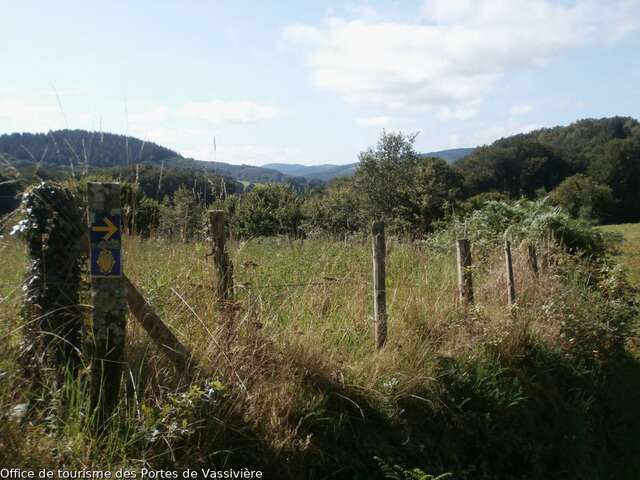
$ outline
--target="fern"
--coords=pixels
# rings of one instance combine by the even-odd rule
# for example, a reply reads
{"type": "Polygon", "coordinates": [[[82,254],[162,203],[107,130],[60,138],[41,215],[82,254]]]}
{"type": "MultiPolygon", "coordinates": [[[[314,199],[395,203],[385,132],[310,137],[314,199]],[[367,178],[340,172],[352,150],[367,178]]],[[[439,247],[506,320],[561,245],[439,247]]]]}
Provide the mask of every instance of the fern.
{"type": "Polygon", "coordinates": [[[385,479],[392,480],[441,480],[452,477],[453,474],[449,472],[436,476],[431,475],[418,468],[408,469],[397,464],[393,465],[374,455],[374,459],[378,464],[383,474],[385,479]]]}

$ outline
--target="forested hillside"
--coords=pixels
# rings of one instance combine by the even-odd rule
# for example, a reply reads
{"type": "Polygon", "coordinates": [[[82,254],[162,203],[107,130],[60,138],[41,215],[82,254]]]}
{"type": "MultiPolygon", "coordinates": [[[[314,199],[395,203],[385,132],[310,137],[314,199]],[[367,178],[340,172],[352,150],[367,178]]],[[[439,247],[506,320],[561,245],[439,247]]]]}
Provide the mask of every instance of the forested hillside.
{"type": "Polygon", "coordinates": [[[78,173],[102,168],[127,166],[139,163],[170,167],[205,169],[219,175],[243,181],[259,183],[288,181],[291,177],[274,170],[247,165],[234,165],[222,162],[208,162],[185,158],[176,152],[151,142],[144,141],[134,137],[100,132],[91,132],[83,130],[59,130],[46,133],[17,133],[0,136],[0,154],[17,166],[41,162],[44,166],[64,169],[68,173],[78,173]]]}
{"type": "Polygon", "coordinates": [[[470,196],[488,192],[498,192],[513,198],[543,195],[558,187],[554,196],[558,202],[566,207],[582,209],[581,215],[592,220],[621,222],[637,220],[640,214],[637,207],[640,203],[640,123],[631,117],[613,117],[609,118],[580,120],[568,126],[543,129],[498,140],[491,145],[478,148],[475,152],[456,163],[456,169],[463,175],[465,196],[470,196]]]}
{"type": "MultiPolygon", "coordinates": [[[[168,149],[128,137],[79,131],[62,131],[46,134],[17,134],[0,136],[0,214],[17,207],[17,195],[29,184],[41,179],[59,179],[72,174],[77,178],[101,176],[130,182],[139,196],[151,202],[172,202],[174,194],[181,185],[193,193],[193,201],[206,208],[214,201],[223,201],[232,221],[235,215],[247,215],[238,228],[248,235],[256,235],[297,232],[303,235],[321,232],[339,234],[361,231],[374,219],[384,218],[393,231],[418,236],[429,233],[437,223],[453,215],[478,209],[488,200],[546,199],[574,217],[597,223],[618,223],[640,220],[640,125],[637,120],[627,117],[580,120],[568,126],[543,129],[498,140],[491,145],[479,147],[452,164],[442,159],[416,152],[413,137],[397,133],[383,133],[378,145],[361,153],[357,163],[345,166],[287,167],[292,174],[316,175],[320,180],[332,175],[332,168],[353,170],[352,175],[331,180],[328,184],[257,167],[189,160],[168,149]],[[283,183],[284,187],[258,184],[258,191],[242,196],[254,188],[253,182],[260,184],[283,183]],[[246,187],[235,180],[244,180],[246,187]]],[[[460,156],[469,150],[459,149],[455,153],[460,156]]]]}

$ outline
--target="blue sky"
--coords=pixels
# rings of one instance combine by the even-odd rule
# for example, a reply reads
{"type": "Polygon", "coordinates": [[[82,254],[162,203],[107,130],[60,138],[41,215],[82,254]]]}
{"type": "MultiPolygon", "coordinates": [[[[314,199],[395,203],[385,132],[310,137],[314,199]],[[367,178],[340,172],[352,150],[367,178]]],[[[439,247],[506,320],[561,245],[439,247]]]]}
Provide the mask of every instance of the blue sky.
{"type": "Polygon", "coordinates": [[[154,1],[60,2],[3,2],[0,38],[0,133],[77,128],[129,134],[165,145],[185,155],[204,160],[214,160],[212,144],[215,135],[218,161],[259,165],[272,162],[315,164],[355,162],[360,151],[375,143],[382,129],[420,132],[416,144],[420,151],[480,145],[520,131],[569,123],[579,118],[618,115],[640,116],[640,0],[443,0],[364,2],[154,1]]]}

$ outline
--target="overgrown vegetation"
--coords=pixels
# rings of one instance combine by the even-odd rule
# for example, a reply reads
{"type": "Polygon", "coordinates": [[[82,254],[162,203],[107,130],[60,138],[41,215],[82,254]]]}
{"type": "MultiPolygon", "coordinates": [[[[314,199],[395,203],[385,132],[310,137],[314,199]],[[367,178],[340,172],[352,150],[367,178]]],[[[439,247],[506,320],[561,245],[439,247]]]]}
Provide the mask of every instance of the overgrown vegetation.
{"type": "Polygon", "coordinates": [[[206,368],[189,376],[177,375],[133,320],[129,321],[125,391],[118,412],[119,426],[99,437],[88,428],[85,372],[61,385],[52,379],[37,386],[24,381],[13,352],[22,337],[20,284],[26,261],[24,246],[17,240],[3,238],[0,294],[2,339],[0,401],[4,418],[0,425],[0,463],[14,466],[124,468],[260,467],[269,478],[429,478],[450,472],[456,479],[636,478],[640,470],[636,440],[640,432],[640,417],[635,406],[640,397],[639,366],[628,349],[634,345],[638,313],[637,298],[619,268],[609,260],[610,240],[544,203],[521,202],[514,205],[493,202],[474,214],[450,223],[428,242],[388,241],[389,344],[380,352],[374,350],[371,325],[370,248],[368,241],[261,238],[231,241],[237,288],[235,310],[221,309],[215,302],[209,245],[154,236],[147,240],[125,236],[125,270],[148,300],[206,368]],[[465,227],[478,233],[473,245],[481,255],[475,267],[476,305],[470,312],[457,303],[453,245],[447,239],[465,227]],[[506,304],[503,260],[498,242],[506,232],[514,236],[518,305],[510,312],[506,304]],[[549,266],[536,279],[527,266],[525,248],[532,240],[548,239],[549,266]]]}
{"type": "MultiPolygon", "coordinates": [[[[424,236],[433,230],[437,222],[453,214],[480,208],[486,199],[517,200],[521,198],[532,200],[547,196],[571,215],[595,223],[640,221],[637,206],[640,202],[640,124],[634,119],[626,117],[580,120],[566,127],[557,127],[509,137],[479,148],[452,164],[419,154],[414,147],[415,136],[384,132],[377,145],[361,153],[354,176],[333,180],[329,184],[286,176],[273,171],[246,173],[243,169],[261,169],[242,165],[233,170],[230,165],[185,159],[168,149],[127,137],[78,131],[51,132],[47,135],[17,134],[0,136],[0,213],[11,211],[17,205],[16,196],[30,184],[53,178],[73,177],[84,181],[87,177],[116,179],[129,185],[125,203],[134,217],[139,205],[160,210],[160,204],[175,206],[174,196],[180,187],[189,190],[201,210],[220,205],[229,197],[234,197],[224,207],[229,215],[239,212],[244,217],[233,224],[232,231],[237,237],[274,234],[343,236],[367,230],[371,222],[383,218],[392,232],[414,237],[424,236]],[[258,184],[259,195],[244,198],[258,184]],[[276,203],[263,199],[280,197],[276,203]],[[269,186],[279,181],[281,186],[269,186]]],[[[130,227],[145,234],[164,229],[144,211],[141,225],[130,227]]]]}
{"type": "MultiPolygon", "coordinates": [[[[113,428],[99,434],[92,430],[87,391],[87,352],[80,352],[78,373],[42,368],[40,382],[29,381],[18,358],[19,347],[30,340],[22,314],[24,273],[29,263],[23,242],[0,231],[0,466],[62,468],[260,468],[267,478],[296,479],[442,478],[469,479],[636,479],[640,474],[640,365],[637,358],[638,291],[617,263],[620,236],[592,227],[595,221],[619,218],[634,198],[637,178],[623,178],[619,169],[635,169],[637,122],[627,119],[579,122],[567,129],[550,129],[497,142],[454,165],[416,154],[411,136],[385,132],[376,146],[362,153],[356,176],[301,192],[300,185],[263,184],[241,192],[234,183],[211,173],[187,172],[144,165],[90,172],[66,183],[81,200],[88,180],[122,180],[125,270],[163,320],[193,352],[199,366],[186,374],[176,372],[132,318],[128,320],[126,379],[113,428]],[[370,221],[382,218],[386,221],[389,339],[381,352],[373,348],[370,221]],[[215,299],[214,269],[206,236],[206,212],[213,207],[226,210],[235,283],[235,301],[221,306],[215,299]],[[475,306],[467,307],[457,301],[454,240],[465,236],[472,241],[475,306]],[[518,302],[512,309],[507,306],[502,245],[505,238],[512,242],[518,302]],[[540,272],[532,272],[526,255],[531,245],[539,252],[540,272]]],[[[38,166],[28,179],[12,165],[0,186],[11,188],[41,180],[38,166]]],[[[36,228],[27,233],[36,259],[43,232],[36,228]]],[[[77,271],[76,282],[87,287],[86,272],[77,271]]],[[[2,227],[21,219],[16,211],[2,227]]],[[[88,302],[86,290],[73,302],[88,302]]]]}

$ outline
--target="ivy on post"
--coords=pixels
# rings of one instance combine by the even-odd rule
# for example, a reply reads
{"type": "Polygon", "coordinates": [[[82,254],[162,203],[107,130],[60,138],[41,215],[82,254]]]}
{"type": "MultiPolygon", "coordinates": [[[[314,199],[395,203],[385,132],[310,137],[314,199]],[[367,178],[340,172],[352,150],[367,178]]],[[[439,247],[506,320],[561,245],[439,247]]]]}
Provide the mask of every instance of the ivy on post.
{"type": "Polygon", "coordinates": [[[124,358],[127,305],[122,275],[121,254],[121,220],[120,183],[88,183],[88,203],[89,211],[91,282],[93,309],[92,331],[94,347],[91,370],[91,406],[96,415],[97,425],[101,428],[108,419],[117,403],[120,387],[124,358]]]}
{"type": "Polygon", "coordinates": [[[216,288],[218,301],[223,302],[233,300],[233,265],[225,247],[225,215],[223,210],[209,210],[210,229],[210,233],[212,245],[214,262],[217,270],[217,286],[216,288]]]}
{"type": "Polygon", "coordinates": [[[79,202],[69,189],[50,182],[43,182],[24,193],[22,206],[27,216],[19,227],[25,234],[30,260],[27,274],[23,315],[27,325],[21,355],[22,362],[31,370],[40,368],[35,359],[44,358],[46,362],[60,366],[69,365],[75,370],[79,363],[80,333],[82,329],[82,316],[78,307],[83,255],[80,242],[84,229],[82,214],[79,202]]]}

